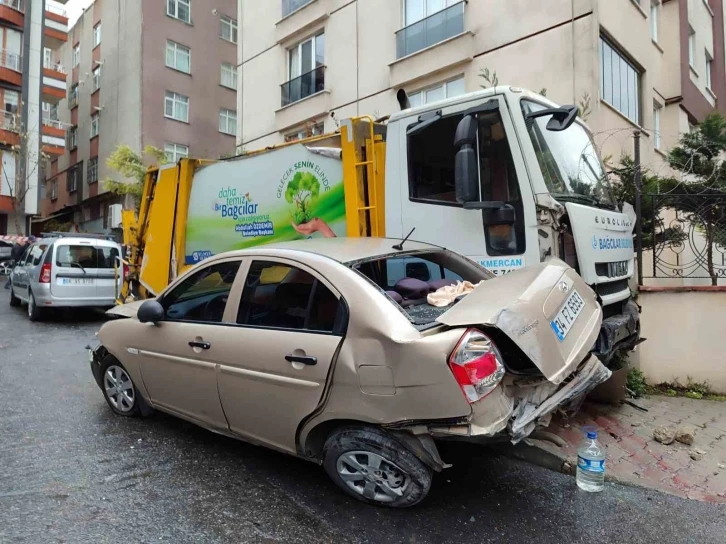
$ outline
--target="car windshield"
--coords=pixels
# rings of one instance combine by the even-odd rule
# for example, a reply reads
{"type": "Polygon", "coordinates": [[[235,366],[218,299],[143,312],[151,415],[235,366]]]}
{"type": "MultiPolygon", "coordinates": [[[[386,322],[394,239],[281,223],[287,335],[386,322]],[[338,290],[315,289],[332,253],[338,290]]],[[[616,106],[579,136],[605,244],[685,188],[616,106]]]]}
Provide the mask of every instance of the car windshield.
{"type": "Polygon", "coordinates": [[[385,292],[387,296],[401,308],[403,312],[415,326],[424,328],[435,323],[436,319],[452,306],[436,307],[428,304],[427,300],[428,294],[449,285],[454,285],[458,282],[467,281],[475,285],[482,281],[494,277],[492,273],[469,259],[446,250],[420,252],[399,253],[357,262],[351,266],[385,292]]]}
{"type": "MultiPolygon", "coordinates": [[[[545,116],[527,121],[528,130],[547,188],[555,198],[576,201],[614,209],[615,204],[606,175],[590,135],[582,125],[576,122],[564,131],[552,131],[545,128],[551,117],[545,116]]],[[[521,101],[524,114],[544,110],[545,106],[529,101],[521,101]]]]}

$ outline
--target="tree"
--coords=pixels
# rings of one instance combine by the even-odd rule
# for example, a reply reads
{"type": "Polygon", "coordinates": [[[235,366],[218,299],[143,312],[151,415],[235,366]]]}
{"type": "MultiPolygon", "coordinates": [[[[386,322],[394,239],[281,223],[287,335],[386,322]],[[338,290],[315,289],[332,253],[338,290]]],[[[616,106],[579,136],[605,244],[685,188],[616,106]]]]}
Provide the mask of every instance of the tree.
{"type": "Polygon", "coordinates": [[[143,183],[148,167],[144,161],[144,155],[152,158],[154,163],[161,165],[166,164],[168,160],[164,151],[158,148],[149,145],[144,148],[141,154],[137,153],[128,145],[120,144],[108,158],[106,162],[108,167],[119,173],[123,177],[132,181],[119,181],[112,178],[105,179],[103,183],[106,190],[114,194],[125,196],[130,195],[137,198],[141,196],[143,189],[143,183]]]}
{"type": "Polygon", "coordinates": [[[288,185],[285,194],[285,198],[288,203],[295,205],[295,210],[293,214],[293,218],[296,224],[304,224],[312,218],[309,213],[312,200],[318,196],[320,188],[320,184],[317,178],[311,172],[297,172],[288,185]]]}

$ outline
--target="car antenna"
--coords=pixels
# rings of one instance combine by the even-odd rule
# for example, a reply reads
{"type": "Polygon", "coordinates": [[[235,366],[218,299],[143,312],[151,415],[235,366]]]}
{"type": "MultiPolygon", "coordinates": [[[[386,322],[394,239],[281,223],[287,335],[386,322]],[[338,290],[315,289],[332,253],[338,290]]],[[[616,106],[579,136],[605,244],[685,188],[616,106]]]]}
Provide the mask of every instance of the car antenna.
{"type": "Polygon", "coordinates": [[[413,233],[415,230],[415,226],[408,234],[400,243],[393,246],[393,250],[394,249],[398,251],[402,251],[404,243],[406,242],[413,233]]]}

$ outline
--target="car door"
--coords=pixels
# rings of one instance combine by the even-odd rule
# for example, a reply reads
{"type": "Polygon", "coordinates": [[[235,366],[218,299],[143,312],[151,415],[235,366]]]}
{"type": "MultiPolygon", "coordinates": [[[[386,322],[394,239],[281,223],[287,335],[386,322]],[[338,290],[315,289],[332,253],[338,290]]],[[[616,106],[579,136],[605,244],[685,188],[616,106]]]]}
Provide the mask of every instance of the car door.
{"type": "Polygon", "coordinates": [[[122,285],[123,265],[121,259],[121,254],[120,247],[105,241],[97,241],[96,253],[97,255],[97,275],[95,289],[96,297],[100,299],[117,299],[122,285]]]}
{"type": "Polygon", "coordinates": [[[139,357],[139,366],[143,381],[153,404],[178,414],[189,417],[209,426],[226,429],[227,425],[218,395],[216,377],[218,358],[226,356],[238,357],[243,347],[235,342],[236,349],[230,349],[236,329],[229,326],[234,323],[234,314],[228,320],[225,311],[241,260],[228,260],[208,265],[182,278],[158,300],[165,309],[165,320],[157,324],[139,323],[127,350],[139,357]]]}
{"type": "Polygon", "coordinates": [[[11,278],[14,292],[16,296],[20,296],[23,300],[27,300],[27,291],[29,284],[29,279],[26,268],[26,265],[29,259],[31,248],[33,246],[29,246],[24,252],[18,262],[15,266],[12,273],[11,278]]]}
{"type": "Polygon", "coordinates": [[[278,258],[253,259],[243,266],[244,284],[236,318],[238,326],[232,331],[238,351],[236,357],[229,357],[229,362],[221,365],[218,380],[219,394],[231,431],[238,434],[284,451],[296,452],[295,437],[300,422],[316,409],[321,400],[329,370],[343,336],[347,322],[346,303],[326,280],[304,265],[278,258]]]}

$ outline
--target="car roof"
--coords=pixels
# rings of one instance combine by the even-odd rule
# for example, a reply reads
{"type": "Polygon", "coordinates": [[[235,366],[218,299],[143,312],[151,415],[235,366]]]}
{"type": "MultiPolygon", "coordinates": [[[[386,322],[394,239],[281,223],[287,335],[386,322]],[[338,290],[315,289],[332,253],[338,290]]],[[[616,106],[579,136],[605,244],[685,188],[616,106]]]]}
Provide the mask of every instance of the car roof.
{"type": "Polygon", "coordinates": [[[40,238],[36,240],[35,244],[52,244],[60,242],[63,242],[63,245],[79,244],[88,245],[94,245],[94,243],[98,246],[119,246],[118,242],[113,241],[100,238],[77,236],[79,237],[71,237],[65,236],[63,237],[52,237],[40,238]]]}
{"type": "MultiPolygon", "coordinates": [[[[269,244],[254,247],[249,250],[241,250],[218,255],[228,256],[237,254],[241,256],[250,254],[252,250],[259,252],[266,250],[292,250],[317,254],[342,263],[347,263],[387,256],[399,252],[392,246],[401,243],[401,239],[391,238],[363,238],[341,237],[339,238],[317,238],[269,244]]],[[[403,244],[403,252],[432,251],[444,249],[438,246],[420,242],[409,240],[403,244]]]]}

